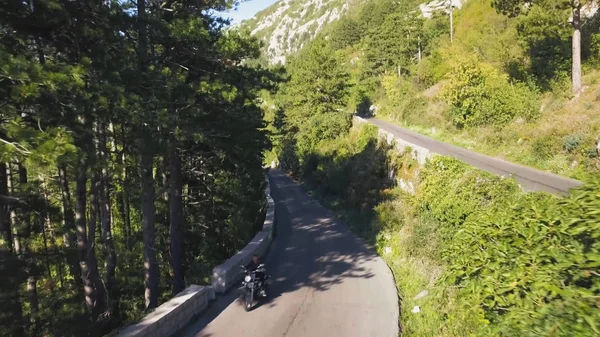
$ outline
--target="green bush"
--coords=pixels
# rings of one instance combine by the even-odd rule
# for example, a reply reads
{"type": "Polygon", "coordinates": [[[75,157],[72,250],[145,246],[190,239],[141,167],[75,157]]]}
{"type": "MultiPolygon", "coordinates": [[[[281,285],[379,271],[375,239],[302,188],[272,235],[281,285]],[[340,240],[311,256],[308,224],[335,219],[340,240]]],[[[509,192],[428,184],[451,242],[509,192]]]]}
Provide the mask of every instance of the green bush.
{"type": "Polygon", "coordinates": [[[482,309],[490,325],[482,325],[470,333],[475,335],[524,336],[591,336],[598,332],[600,319],[600,279],[598,271],[600,262],[600,177],[595,176],[587,185],[573,192],[569,198],[561,199],[541,193],[522,194],[514,181],[489,176],[451,158],[438,157],[427,164],[420,177],[422,181],[417,194],[421,217],[434,217],[440,226],[440,250],[447,269],[439,283],[442,287],[457,286],[461,289],[460,298],[468,306],[476,306],[482,309]]]}
{"type": "Polygon", "coordinates": [[[579,135],[570,135],[563,138],[563,146],[564,150],[570,153],[573,152],[579,148],[583,140],[583,138],[579,135]]]}
{"type": "Polygon", "coordinates": [[[423,116],[426,112],[428,101],[425,97],[418,95],[418,89],[415,84],[408,80],[400,78],[396,75],[387,75],[382,77],[382,88],[385,93],[386,101],[381,109],[380,114],[391,118],[395,120],[399,120],[409,125],[419,125],[423,124],[423,116]]]}
{"type": "Polygon", "coordinates": [[[422,86],[429,87],[434,85],[443,79],[448,73],[451,70],[448,65],[446,59],[445,55],[437,49],[433,51],[431,55],[422,59],[416,66],[415,74],[417,79],[422,86]]]}
{"type": "Polygon", "coordinates": [[[402,118],[403,122],[409,125],[425,125],[423,116],[426,114],[426,110],[428,105],[428,102],[426,98],[421,96],[414,96],[407,100],[402,108],[402,118]]]}
{"type": "Polygon", "coordinates": [[[360,211],[369,211],[380,201],[380,191],[390,185],[388,174],[391,163],[388,159],[388,153],[390,146],[382,142],[378,142],[377,134],[378,130],[374,125],[364,125],[360,127],[352,129],[349,135],[339,137],[330,141],[321,142],[316,150],[305,157],[303,173],[307,179],[311,181],[324,193],[344,200],[345,205],[360,211]]]}
{"type": "Polygon", "coordinates": [[[390,103],[396,106],[401,105],[405,101],[417,93],[411,82],[403,78],[399,78],[397,75],[393,74],[394,75],[388,75],[382,76],[381,80],[382,86],[385,91],[386,97],[390,103]]]}
{"type": "Polygon", "coordinates": [[[449,284],[460,284],[484,311],[501,336],[590,336],[599,333],[600,309],[598,298],[600,294],[600,277],[596,274],[600,264],[600,192],[600,180],[597,176],[594,181],[574,192],[569,198],[562,200],[546,195],[533,194],[514,199],[511,207],[498,209],[494,212],[481,213],[468,219],[444,249],[444,257],[449,267],[446,276],[449,284]]]}
{"type": "Polygon", "coordinates": [[[513,179],[505,179],[474,168],[456,159],[448,157],[435,157],[427,163],[420,175],[421,182],[418,189],[417,198],[421,211],[429,214],[449,228],[456,228],[466,221],[468,217],[479,212],[490,212],[502,207],[506,202],[520,193],[521,188],[513,179]]]}
{"type": "Polygon", "coordinates": [[[529,121],[533,121],[539,116],[538,93],[522,83],[512,84],[508,82],[508,76],[499,72],[498,70],[487,64],[479,62],[476,58],[471,57],[459,60],[448,76],[449,82],[444,88],[442,94],[452,106],[451,113],[454,124],[458,127],[470,127],[486,125],[494,125],[498,126],[505,125],[516,117],[521,117],[529,121]]]}
{"type": "Polygon", "coordinates": [[[544,161],[550,159],[554,154],[558,152],[559,149],[556,148],[556,143],[553,137],[549,136],[543,136],[535,139],[531,146],[531,152],[533,158],[540,161],[544,161]]]}

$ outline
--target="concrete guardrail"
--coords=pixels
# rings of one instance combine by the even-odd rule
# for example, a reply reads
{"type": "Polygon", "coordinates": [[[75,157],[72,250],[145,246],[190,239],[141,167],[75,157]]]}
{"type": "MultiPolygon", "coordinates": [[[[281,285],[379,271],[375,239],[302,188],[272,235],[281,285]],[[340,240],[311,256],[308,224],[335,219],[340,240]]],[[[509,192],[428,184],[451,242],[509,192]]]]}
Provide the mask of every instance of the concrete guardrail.
{"type": "Polygon", "coordinates": [[[275,222],[275,205],[271,195],[270,185],[268,177],[266,177],[267,186],[265,190],[267,205],[265,220],[261,231],[240,251],[223,263],[213,269],[212,286],[206,286],[192,285],[187,288],[149,314],[141,321],[118,332],[114,337],[169,337],[187,325],[192,318],[206,309],[210,301],[215,300],[215,293],[224,293],[234,285],[241,280],[242,274],[239,265],[249,263],[253,254],[261,256],[265,255],[272,240],[275,222]]]}

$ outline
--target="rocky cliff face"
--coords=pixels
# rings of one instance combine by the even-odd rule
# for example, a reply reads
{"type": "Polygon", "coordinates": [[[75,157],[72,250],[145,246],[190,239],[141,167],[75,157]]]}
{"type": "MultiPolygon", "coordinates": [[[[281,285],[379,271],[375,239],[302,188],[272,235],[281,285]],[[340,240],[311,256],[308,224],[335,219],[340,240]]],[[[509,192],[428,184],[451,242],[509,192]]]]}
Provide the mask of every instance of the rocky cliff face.
{"type": "MultiPolygon", "coordinates": [[[[369,0],[281,0],[257,14],[254,18],[245,21],[240,24],[241,28],[249,30],[255,36],[262,40],[265,44],[264,54],[271,64],[285,64],[286,57],[300,49],[309,41],[315,37],[324,27],[338,19],[352,9],[364,3],[369,0]]],[[[440,10],[448,10],[451,3],[456,10],[467,0],[434,0],[419,6],[424,17],[430,17],[432,12],[440,10]]]]}
{"type": "Polygon", "coordinates": [[[274,64],[279,63],[285,64],[286,56],[291,54],[303,47],[306,42],[312,39],[328,24],[338,19],[352,6],[365,0],[281,0],[263,11],[258,13],[253,19],[242,22],[242,28],[249,29],[252,34],[265,42],[265,53],[270,62],[274,64]]]}

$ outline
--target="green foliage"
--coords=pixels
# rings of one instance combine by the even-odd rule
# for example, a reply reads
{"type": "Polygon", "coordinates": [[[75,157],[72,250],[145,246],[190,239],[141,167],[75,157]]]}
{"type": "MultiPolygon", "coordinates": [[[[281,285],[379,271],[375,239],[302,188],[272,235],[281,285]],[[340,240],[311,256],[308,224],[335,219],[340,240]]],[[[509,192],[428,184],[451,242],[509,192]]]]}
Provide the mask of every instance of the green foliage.
{"type": "MultiPolygon", "coordinates": [[[[335,196],[344,200],[344,205],[360,212],[368,212],[380,201],[379,191],[390,184],[389,171],[393,169],[393,165],[388,159],[388,152],[391,148],[386,144],[377,142],[377,128],[371,125],[366,125],[360,128],[351,130],[350,134],[321,144],[316,151],[309,156],[303,175],[323,193],[335,196]]],[[[362,228],[363,231],[369,228],[362,228]]]]}
{"type": "Polygon", "coordinates": [[[447,276],[451,282],[464,285],[466,293],[478,300],[493,324],[497,324],[499,334],[507,336],[589,336],[598,332],[598,304],[594,299],[600,292],[600,283],[593,273],[593,269],[598,267],[598,248],[593,245],[600,232],[596,225],[597,212],[593,211],[598,202],[598,180],[596,179],[568,198],[560,201],[551,197],[534,195],[521,197],[512,206],[470,218],[453,237],[450,245],[446,248],[445,259],[450,265],[447,276]],[[494,244],[494,249],[488,249],[490,244],[494,244]]]}
{"type": "Polygon", "coordinates": [[[554,141],[553,137],[546,136],[544,137],[540,137],[535,139],[532,144],[531,148],[532,156],[536,159],[542,161],[547,160],[553,156],[558,150],[554,141]]]}
{"type": "Polygon", "coordinates": [[[382,86],[385,91],[386,96],[394,106],[400,105],[404,101],[408,100],[417,93],[413,86],[409,81],[401,79],[396,75],[393,75],[387,75],[382,77],[382,86]]]}
{"type": "Polygon", "coordinates": [[[588,20],[582,28],[582,57],[588,61],[587,65],[590,68],[596,68],[600,67],[600,14],[597,12],[595,16],[588,20]]]}
{"type": "Polygon", "coordinates": [[[318,154],[321,159],[318,165],[315,174],[316,183],[323,186],[332,193],[342,195],[350,207],[366,210],[370,209],[375,205],[378,198],[378,186],[384,186],[387,182],[387,172],[386,147],[382,144],[377,144],[377,129],[371,126],[361,130],[355,145],[350,147],[346,142],[347,150],[332,153],[333,147],[325,145],[318,154]],[[329,183],[334,188],[328,189],[329,183]]]}
{"type": "Polygon", "coordinates": [[[182,281],[206,283],[212,268],[244,245],[260,229],[264,208],[264,174],[261,155],[268,145],[258,92],[273,90],[281,77],[278,69],[267,70],[246,60],[259,57],[259,42],[247,34],[227,29],[220,20],[206,13],[213,9],[222,10],[233,4],[229,1],[170,1],[138,13],[129,1],[37,2],[1,2],[0,7],[0,140],[0,190],[3,206],[0,211],[0,265],[2,276],[0,300],[1,336],[102,336],[123,325],[141,318],[145,313],[145,294],[150,293],[162,303],[178,290],[173,278],[178,265],[183,267],[182,281]],[[156,253],[157,274],[148,271],[147,247],[156,253]],[[157,285],[157,289],[145,289],[144,270],[157,285]],[[140,177],[140,169],[142,165],[153,173],[149,183],[140,177]],[[185,195],[179,208],[168,202],[185,195]],[[173,163],[176,153],[182,163],[180,170],[173,163]],[[139,159],[149,153],[149,167],[139,159]],[[142,200],[149,200],[150,208],[141,209],[142,200]],[[172,179],[178,171],[181,181],[172,179]]]}
{"type": "Polygon", "coordinates": [[[580,147],[583,140],[581,136],[579,135],[571,135],[563,138],[563,148],[568,152],[572,152],[576,150],[580,147]]]}
{"type": "Polygon", "coordinates": [[[423,22],[421,18],[415,14],[411,13],[408,6],[402,6],[391,13],[386,15],[384,21],[378,26],[370,29],[376,29],[376,33],[372,32],[369,37],[365,40],[365,57],[371,71],[376,74],[383,73],[391,70],[396,72],[399,67],[404,68],[409,66],[414,60],[418,51],[419,45],[418,39],[423,22]]]}
{"type": "Polygon", "coordinates": [[[497,202],[505,203],[507,198],[519,193],[520,187],[514,180],[506,179],[489,174],[485,174],[480,171],[465,164],[456,159],[443,157],[436,157],[428,163],[420,175],[421,182],[418,196],[419,206],[422,210],[427,212],[451,230],[455,229],[461,225],[475,212],[482,209],[493,210],[505,206],[497,202]]]}
{"type": "Polygon", "coordinates": [[[352,18],[346,17],[342,17],[335,23],[329,36],[329,39],[332,49],[337,50],[352,46],[358,43],[361,39],[362,31],[360,26],[358,22],[352,18]]]}
{"type": "Polygon", "coordinates": [[[291,122],[295,125],[299,125],[313,113],[323,114],[344,108],[347,95],[347,84],[348,74],[340,65],[331,48],[324,40],[319,39],[311,43],[298,57],[291,60],[288,70],[290,79],[284,89],[284,102],[289,113],[291,122]]]}
{"type": "Polygon", "coordinates": [[[391,0],[375,0],[366,2],[366,3],[358,15],[358,20],[362,31],[366,33],[365,40],[376,34],[388,15],[395,12],[398,8],[398,4],[391,0]]]}
{"type": "Polygon", "coordinates": [[[289,82],[283,87],[282,102],[285,113],[285,123],[287,131],[292,130],[293,139],[289,140],[283,148],[290,149],[291,145],[295,151],[283,150],[287,158],[295,152],[299,160],[286,159],[285,161],[302,163],[316,148],[323,141],[332,140],[349,129],[352,116],[343,110],[347,104],[349,86],[348,85],[349,74],[342,68],[330,47],[321,39],[316,39],[305,50],[289,63],[289,82]]]}
{"type": "Polygon", "coordinates": [[[424,21],[422,29],[422,45],[424,46],[423,50],[422,50],[424,54],[429,55],[440,46],[440,40],[443,38],[449,37],[450,26],[449,22],[448,15],[442,11],[437,11],[433,13],[430,19],[424,21]]]}
{"type": "Polygon", "coordinates": [[[421,183],[417,195],[421,216],[433,216],[440,225],[441,251],[444,263],[448,266],[440,284],[461,286],[461,301],[481,308],[491,325],[481,325],[471,332],[478,335],[527,336],[567,335],[588,336],[597,330],[598,305],[594,299],[600,289],[590,270],[596,269],[597,247],[590,248],[599,232],[594,222],[597,215],[593,209],[600,199],[597,190],[598,179],[592,179],[587,185],[563,200],[543,194],[522,194],[514,181],[493,177],[470,168],[454,159],[440,157],[428,163],[420,176],[421,183]]]}
{"type": "Polygon", "coordinates": [[[562,24],[568,20],[571,11],[563,8],[556,8],[551,1],[539,3],[530,10],[527,15],[519,18],[519,23],[517,29],[519,38],[526,47],[531,60],[530,67],[530,71],[537,79],[539,84],[546,89],[548,89],[552,81],[561,76],[569,76],[571,69],[571,43],[572,27],[562,24]]]}
{"type": "Polygon", "coordinates": [[[432,51],[430,55],[426,57],[416,66],[415,75],[418,81],[427,87],[432,86],[444,79],[445,76],[450,72],[451,68],[446,61],[446,56],[442,51],[435,49],[437,50],[432,51]]]}
{"type": "Polygon", "coordinates": [[[484,125],[503,125],[518,117],[522,117],[529,121],[534,120],[539,114],[536,93],[522,83],[510,84],[506,75],[502,75],[494,68],[484,63],[480,63],[474,58],[468,58],[458,61],[456,65],[448,77],[449,82],[444,89],[443,95],[452,106],[452,116],[454,124],[459,127],[470,127],[484,125]]]}
{"type": "Polygon", "coordinates": [[[386,101],[379,114],[410,125],[417,125],[422,124],[423,116],[426,112],[427,104],[427,99],[419,95],[415,84],[403,78],[399,78],[395,75],[382,76],[382,86],[385,92],[386,101]]]}

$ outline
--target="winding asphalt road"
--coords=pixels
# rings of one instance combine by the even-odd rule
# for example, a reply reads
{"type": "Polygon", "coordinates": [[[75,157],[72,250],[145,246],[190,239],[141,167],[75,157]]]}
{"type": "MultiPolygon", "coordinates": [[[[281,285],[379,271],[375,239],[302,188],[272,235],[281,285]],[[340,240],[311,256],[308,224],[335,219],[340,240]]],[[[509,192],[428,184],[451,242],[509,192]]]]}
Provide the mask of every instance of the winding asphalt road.
{"type": "Polygon", "coordinates": [[[398,297],[392,274],[382,259],[371,249],[367,247],[344,225],[336,221],[332,213],[306,194],[297,184],[280,171],[273,170],[269,173],[273,195],[276,205],[276,238],[265,261],[267,268],[273,279],[269,300],[247,313],[234,290],[214,302],[209,309],[182,331],[181,337],[339,337],[397,337],[399,312],[398,297]]]}
{"type": "Polygon", "coordinates": [[[488,156],[456,146],[436,140],[418,133],[376,118],[365,118],[366,121],[384,130],[405,141],[427,149],[431,152],[442,155],[454,157],[463,161],[471,165],[494,174],[502,176],[512,176],[526,191],[540,191],[563,195],[568,194],[569,190],[582,184],[582,182],[547,172],[520,165],[505,161],[501,159],[488,156]]]}

